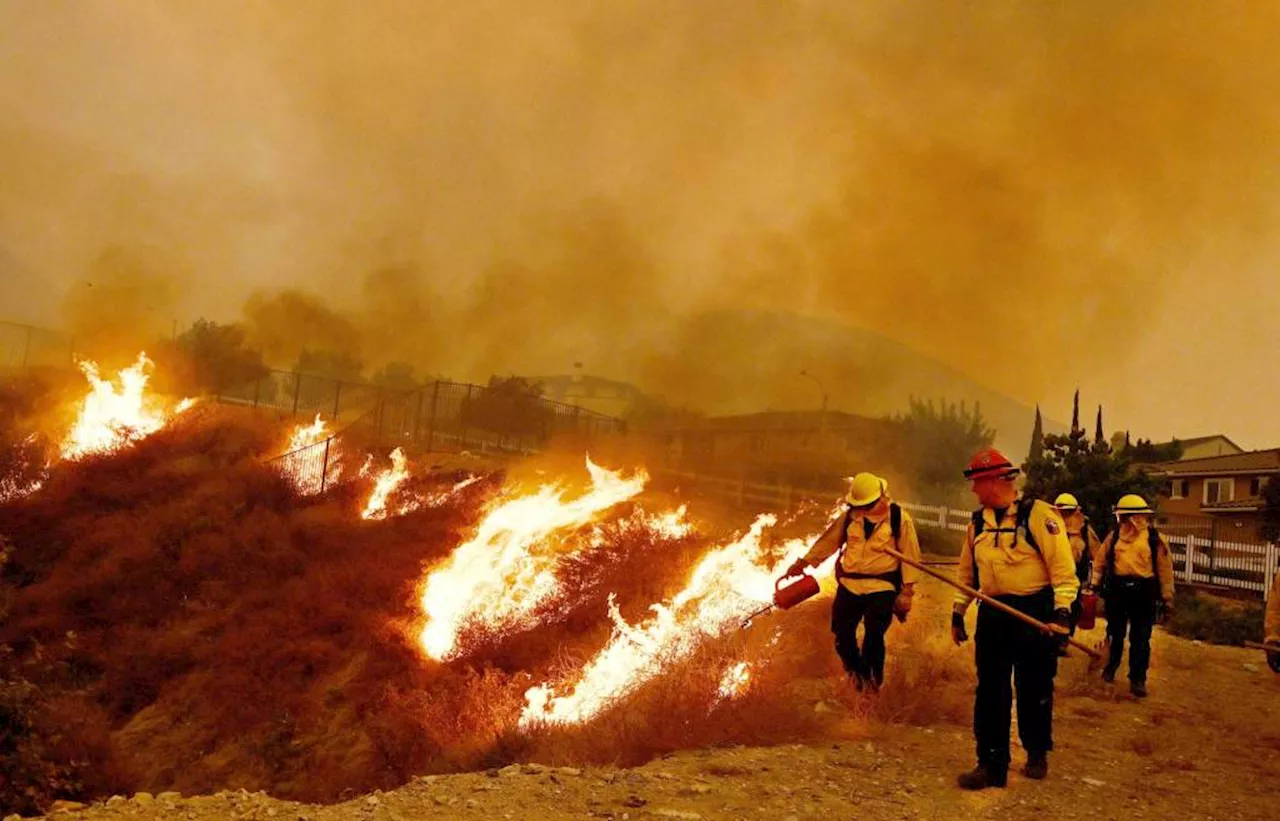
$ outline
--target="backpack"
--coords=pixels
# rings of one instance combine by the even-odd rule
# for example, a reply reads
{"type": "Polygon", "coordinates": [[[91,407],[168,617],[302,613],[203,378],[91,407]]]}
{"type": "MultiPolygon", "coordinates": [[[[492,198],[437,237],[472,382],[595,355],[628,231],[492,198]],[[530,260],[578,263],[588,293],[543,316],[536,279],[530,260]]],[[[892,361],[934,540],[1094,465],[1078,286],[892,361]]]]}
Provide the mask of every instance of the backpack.
{"type": "MultiPolygon", "coordinates": [[[[1029,520],[1036,500],[1028,497],[1018,500],[1015,516],[1014,529],[998,528],[992,532],[998,533],[1005,532],[1021,533],[1026,543],[1040,555],[1040,548],[1034,536],[1029,529],[1029,520]]],[[[973,511],[971,518],[973,529],[974,548],[971,555],[973,576],[973,585],[974,589],[980,589],[980,583],[978,567],[976,556],[976,538],[985,531],[984,507],[973,511]]]]}
{"type": "MultiPolygon", "coordinates": [[[[853,507],[847,504],[845,514],[842,521],[841,534],[842,541],[840,553],[836,560],[835,569],[837,580],[844,578],[855,579],[872,579],[889,582],[893,587],[895,592],[900,592],[903,584],[901,569],[901,564],[892,572],[880,574],[866,574],[845,572],[842,568],[842,561],[843,553],[847,545],[847,533],[853,517],[853,507]]],[[[902,521],[902,508],[896,503],[891,503],[889,520],[891,533],[895,549],[898,550],[902,521]]]]}

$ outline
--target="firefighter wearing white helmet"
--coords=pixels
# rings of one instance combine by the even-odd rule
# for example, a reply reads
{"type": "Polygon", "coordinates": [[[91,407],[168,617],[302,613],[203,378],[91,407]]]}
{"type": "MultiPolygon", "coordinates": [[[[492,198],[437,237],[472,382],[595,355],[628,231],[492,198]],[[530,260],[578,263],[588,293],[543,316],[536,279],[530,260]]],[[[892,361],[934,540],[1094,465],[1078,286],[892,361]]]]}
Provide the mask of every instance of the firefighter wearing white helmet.
{"type": "MultiPolygon", "coordinates": [[[[1089,585],[1092,566],[1100,548],[1100,540],[1075,495],[1063,492],[1055,499],[1054,506],[1063,518],[1071,545],[1076,568],[1076,574],[1082,590],[1089,585]]],[[[1081,612],[1080,598],[1078,595],[1071,607],[1071,617],[1070,634],[1074,636],[1081,612]]],[[[1060,655],[1067,655],[1065,646],[1060,649],[1060,655]]]]}
{"type": "Polygon", "coordinates": [[[834,519],[806,556],[796,561],[786,573],[793,576],[839,552],[835,570],[838,587],[832,611],[831,624],[836,651],[858,690],[869,687],[875,693],[884,681],[885,635],[895,616],[904,623],[911,608],[917,571],[885,551],[886,546],[915,561],[920,561],[920,549],[915,526],[909,514],[889,498],[886,480],[865,471],[852,478],[842,514],[834,519]],[[856,637],[859,624],[864,624],[864,638],[860,648],[856,637]]]}
{"type": "Polygon", "coordinates": [[[1092,573],[1091,586],[1099,591],[1105,602],[1110,655],[1102,676],[1110,683],[1114,680],[1123,655],[1126,633],[1130,642],[1129,673],[1131,694],[1141,699],[1148,694],[1146,681],[1150,658],[1150,636],[1159,614],[1171,616],[1174,600],[1174,579],[1172,562],[1167,544],[1152,522],[1154,511],[1144,498],[1134,493],[1120,498],[1114,509],[1118,525],[1107,537],[1092,573]]]}

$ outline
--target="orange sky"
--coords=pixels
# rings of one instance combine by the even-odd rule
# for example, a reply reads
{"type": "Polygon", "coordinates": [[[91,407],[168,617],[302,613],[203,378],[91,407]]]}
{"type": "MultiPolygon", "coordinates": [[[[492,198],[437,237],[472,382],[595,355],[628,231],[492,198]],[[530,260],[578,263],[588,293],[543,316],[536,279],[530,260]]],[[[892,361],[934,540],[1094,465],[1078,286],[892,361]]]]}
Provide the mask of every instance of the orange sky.
{"type": "Polygon", "coordinates": [[[512,3],[324,0],[254,3],[7,0],[0,4],[0,317],[65,324],[65,299],[87,280],[136,275],[160,284],[146,314],[166,329],[170,318],[236,317],[249,294],[296,287],[405,331],[376,343],[405,357],[426,350],[457,374],[501,370],[514,353],[556,371],[573,352],[620,376],[654,371],[644,363],[673,339],[683,317],[707,308],[772,309],[832,319],[883,332],[1029,404],[1039,400],[1064,419],[1076,385],[1118,425],[1155,437],[1226,432],[1247,448],[1280,445],[1280,383],[1271,364],[1280,347],[1275,191],[1280,165],[1280,13],[1274,3],[1239,3],[1230,17],[1211,5],[1172,2],[1000,4],[630,0],[512,3]],[[371,273],[397,271],[395,297],[369,298],[371,273]]]}

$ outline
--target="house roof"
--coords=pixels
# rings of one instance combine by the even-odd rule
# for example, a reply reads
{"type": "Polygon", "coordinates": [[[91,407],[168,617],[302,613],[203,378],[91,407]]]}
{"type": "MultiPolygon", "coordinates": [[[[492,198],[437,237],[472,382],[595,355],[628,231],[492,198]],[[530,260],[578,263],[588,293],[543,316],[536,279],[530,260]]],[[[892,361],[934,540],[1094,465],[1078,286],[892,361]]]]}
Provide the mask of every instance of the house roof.
{"type": "Polygon", "coordinates": [[[1205,512],[1246,512],[1257,511],[1261,509],[1263,502],[1257,497],[1243,499],[1230,501],[1223,501],[1204,505],[1201,509],[1205,512]]]}
{"type": "Polygon", "coordinates": [[[1151,472],[1156,475],[1167,476],[1208,476],[1240,474],[1267,474],[1280,472],[1280,447],[1266,450],[1251,451],[1238,454],[1198,458],[1157,464],[1152,466],[1151,472]]]}
{"type": "MultiPolygon", "coordinates": [[[[1186,439],[1177,439],[1176,441],[1184,447],[1193,446],[1210,442],[1219,439],[1224,441],[1241,453],[1245,450],[1224,434],[1214,434],[1205,436],[1197,437],[1186,439]]],[[[1172,441],[1160,443],[1156,446],[1166,446],[1172,444],[1172,441]]]]}
{"type": "MultiPolygon", "coordinates": [[[[816,431],[824,420],[823,411],[767,411],[765,412],[707,418],[704,422],[708,428],[722,430],[777,430],[816,431]]],[[[827,411],[825,415],[825,424],[828,430],[843,430],[888,424],[887,420],[879,419],[837,411],[827,411]]]]}

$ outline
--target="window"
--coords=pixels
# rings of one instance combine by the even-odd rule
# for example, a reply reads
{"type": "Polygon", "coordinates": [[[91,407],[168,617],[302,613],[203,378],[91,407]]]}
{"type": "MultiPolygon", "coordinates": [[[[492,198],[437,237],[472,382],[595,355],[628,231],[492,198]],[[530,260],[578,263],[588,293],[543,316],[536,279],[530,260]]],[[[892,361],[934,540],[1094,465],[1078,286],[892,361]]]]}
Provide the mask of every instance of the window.
{"type": "Polygon", "coordinates": [[[1188,479],[1174,479],[1169,482],[1168,496],[1172,499],[1177,499],[1186,498],[1188,491],[1188,479]]]}
{"type": "Polygon", "coordinates": [[[1203,504],[1207,506],[1232,501],[1234,496],[1234,480],[1229,478],[1220,479],[1205,479],[1204,486],[1203,504]]]}
{"type": "Polygon", "coordinates": [[[1271,477],[1253,477],[1250,482],[1250,496],[1255,498],[1261,496],[1262,492],[1267,485],[1271,477]]]}

